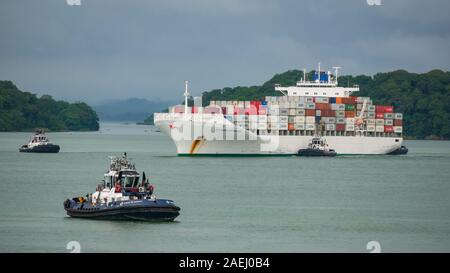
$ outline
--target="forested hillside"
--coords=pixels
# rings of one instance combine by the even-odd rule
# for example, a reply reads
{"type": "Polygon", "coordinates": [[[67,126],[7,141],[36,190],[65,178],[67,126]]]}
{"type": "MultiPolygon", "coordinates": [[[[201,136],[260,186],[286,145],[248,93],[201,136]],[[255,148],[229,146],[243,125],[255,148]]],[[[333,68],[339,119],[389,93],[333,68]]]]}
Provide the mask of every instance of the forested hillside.
{"type": "Polygon", "coordinates": [[[44,95],[40,97],[28,92],[22,92],[10,81],[0,81],[0,131],[31,131],[38,127],[47,129],[53,131],[64,131],[68,130],[77,131],[85,131],[98,130],[99,126],[97,114],[90,106],[83,102],[71,103],[63,101],[55,101],[50,95],[44,95]]]}

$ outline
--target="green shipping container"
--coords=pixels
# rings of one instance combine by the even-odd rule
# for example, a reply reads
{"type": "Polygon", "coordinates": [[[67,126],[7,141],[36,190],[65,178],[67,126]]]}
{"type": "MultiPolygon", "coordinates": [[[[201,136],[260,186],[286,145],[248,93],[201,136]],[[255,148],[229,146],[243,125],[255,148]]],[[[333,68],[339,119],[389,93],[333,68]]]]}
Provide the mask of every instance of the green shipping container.
{"type": "Polygon", "coordinates": [[[347,104],[346,103],[345,108],[346,111],[350,111],[355,110],[355,106],[352,104],[347,104]]]}

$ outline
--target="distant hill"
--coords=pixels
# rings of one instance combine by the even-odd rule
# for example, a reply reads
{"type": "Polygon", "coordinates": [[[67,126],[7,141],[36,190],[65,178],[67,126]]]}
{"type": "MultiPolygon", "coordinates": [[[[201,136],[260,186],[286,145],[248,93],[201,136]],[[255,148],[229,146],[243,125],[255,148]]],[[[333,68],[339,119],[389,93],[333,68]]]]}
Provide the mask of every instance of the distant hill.
{"type": "MultiPolygon", "coordinates": [[[[404,70],[399,70],[385,73],[377,73],[373,77],[364,75],[352,76],[340,76],[338,85],[343,86],[358,84],[361,91],[354,94],[358,96],[370,96],[375,104],[385,104],[394,106],[396,111],[404,113],[404,133],[406,137],[422,139],[450,139],[450,72],[435,70],[423,74],[411,73],[404,70]]],[[[282,94],[274,90],[274,84],[278,83],[284,86],[294,85],[303,76],[303,72],[296,70],[291,70],[283,73],[274,75],[270,80],[259,86],[244,87],[240,86],[233,88],[229,87],[203,92],[202,97],[203,105],[209,105],[210,100],[262,100],[267,96],[281,96],[282,94]]],[[[308,78],[312,78],[315,71],[308,72],[308,78]]],[[[146,121],[150,123],[151,115],[146,121]]]]}
{"type": "Polygon", "coordinates": [[[0,131],[31,131],[38,127],[47,129],[53,131],[95,131],[99,129],[98,117],[91,107],[82,102],[70,103],[63,101],[55,101],[51,96],[45,95],[38,97],[37,95],[19,90],[11,81],[0,81],[0,131]]]}
{"type": "Polygon", "coordinates": [[[111,121],[141,121],[148,117],[151,114],[165,108],[174,103],[173,101],[150,101],[145,99],[135,98],[131,98],[124,100],[117,100],[108,102],[100,105],[94,106],[95,110],[99,116],[100,120],[111,121]]]}

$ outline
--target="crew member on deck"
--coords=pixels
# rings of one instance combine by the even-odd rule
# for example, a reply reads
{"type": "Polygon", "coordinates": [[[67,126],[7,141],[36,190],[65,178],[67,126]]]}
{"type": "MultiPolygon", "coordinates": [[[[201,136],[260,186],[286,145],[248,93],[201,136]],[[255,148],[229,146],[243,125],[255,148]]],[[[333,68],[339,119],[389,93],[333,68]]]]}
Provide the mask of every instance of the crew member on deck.
{"type": "Polygon", "coordinates": [[[119,181],[117,183],[116,181],[115,188],[115,193],[121,193],[122,192],[122,188],[119,181]]]}
{"type": "Polygon", "coordinates": [[[150,195],[152,195],[154,190],[154,186],[152,184],[148,184],[148,190],[150,195]]]}

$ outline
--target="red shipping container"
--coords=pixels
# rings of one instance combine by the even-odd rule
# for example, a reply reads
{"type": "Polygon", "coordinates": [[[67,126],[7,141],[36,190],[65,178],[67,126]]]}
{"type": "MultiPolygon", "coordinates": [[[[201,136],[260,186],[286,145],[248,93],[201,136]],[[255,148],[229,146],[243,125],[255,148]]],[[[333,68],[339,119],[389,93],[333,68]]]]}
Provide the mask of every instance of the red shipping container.
{"type": "Polygon", "coordinates": [[[316,112],[316,110],[314,109],[306,109],[305,112],[305,116],[315,116],[316,112]]]}
{"type": "Polygon", "coordinates": [[[245,109],[245,114],[248,115],[257,115],[258,113],[258,109],[255,105],[251,105],[250,107],[245,109]]]}
{"type": "Polygon", "coordinates": [[[322,110],[321,116],[324,117],[335,117],[335,111],[333,110],[322,110]]]}
{"type": "Polygon", "coordinates": [[[384,113],[385,111],[385,107],[380,105],[376,105],[376,113],[384,113]]]}
{"type": "Polygon", "coordinates": [[[387,113],[393,113],[394,111],[394,110],[393,106],[384,106],[384,112],[387,113]]]}
{"type": "Polygon", "coordinates": [[[376,113],[376,119],[384,119],[384,113],[376,113]]]}
{"type": "Polygon", "coordinates": [[[349,96],[349,99],[354,103],[352,104],[356,104],[357,100],[357,96],[349,96]]]}
{"type": "Polygon", "coordinates": [[[394,132],[393,126],[384,126],[384,132],[391,133],[389,132],[394,132]]]}
{"type": "Polygon", "coordinates": [[[345,124],[336,124],[336,131],[345,131],[345,124]]]}
{"type": "Polygon", "coordinates": [[[395,119],[394,122],[394,126],[402,126],[402,120],[398,119],[395,119]]]}
{"type": "Polygon", "coordinates": [[[316,103],[315,106],[316,109],[319,110],[330,110],[331,108],[331,104],[327,103],[316,103]]]}
{"type": "Polygon", "coordinates": [[[347,118],[351,118],[355,117],[355,111],[345,111],[345,117],[347,118]]]}
{"type": "Polygon", "coordinates": [[[244,115],[245,113],[245,109],[240,107],[234,107],[234,115],[244,115]]]}
{"type": "Polygon", "coordinates": [[[356,98],[358,97],[351,97],[345,98],[346,97],[342,98],[342,104],[356,104],[356,98]]]}
{"type": "Polygon", "coordinates": [[[258,107],[262,104],[261,103],[260,101],[250,101],[250,105],[253,106],[255,106],[256,108],[260,108],[258,107]]]}

